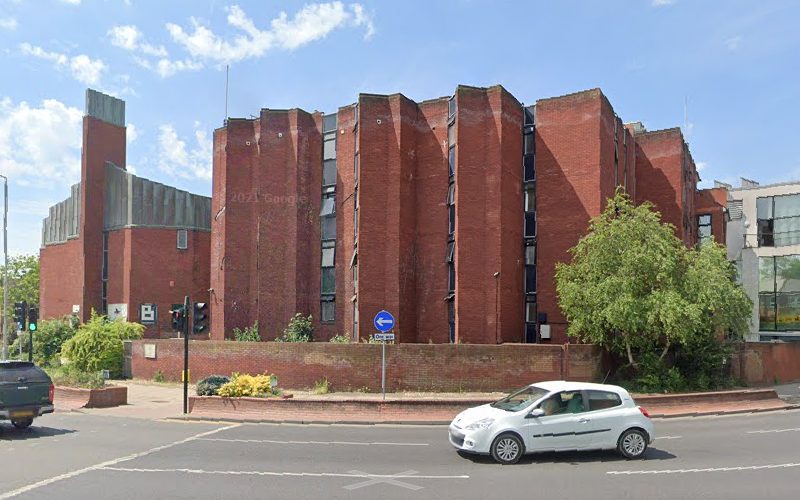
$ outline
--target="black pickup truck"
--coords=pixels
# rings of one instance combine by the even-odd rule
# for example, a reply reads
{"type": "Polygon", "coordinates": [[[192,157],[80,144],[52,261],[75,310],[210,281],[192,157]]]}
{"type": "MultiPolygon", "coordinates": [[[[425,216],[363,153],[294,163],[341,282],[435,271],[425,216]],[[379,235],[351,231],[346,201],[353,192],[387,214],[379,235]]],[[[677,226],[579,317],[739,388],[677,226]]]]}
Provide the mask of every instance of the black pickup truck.
{"type": "Polygon", "coordinates": [[[14,361],[0,361],[0,420],[10,420],[15,427],[22,429],[29,427],[35,418],[54,411],[53,401],[54,393],[54,387],[50,378],[45,372],[30,362],[14,361]]]}

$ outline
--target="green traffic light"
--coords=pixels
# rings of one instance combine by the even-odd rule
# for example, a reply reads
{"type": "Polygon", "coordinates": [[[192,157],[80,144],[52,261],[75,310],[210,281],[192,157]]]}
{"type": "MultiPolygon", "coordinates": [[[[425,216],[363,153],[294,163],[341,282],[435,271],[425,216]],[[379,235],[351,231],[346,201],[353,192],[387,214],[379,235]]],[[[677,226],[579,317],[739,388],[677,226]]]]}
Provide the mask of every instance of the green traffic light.
{"type": "Polygon", "coordinates": [[[36,331],[37,329],[37,325],[34,323],[30,324],[29,325],[29,330],[32,331],[36,331]]]}

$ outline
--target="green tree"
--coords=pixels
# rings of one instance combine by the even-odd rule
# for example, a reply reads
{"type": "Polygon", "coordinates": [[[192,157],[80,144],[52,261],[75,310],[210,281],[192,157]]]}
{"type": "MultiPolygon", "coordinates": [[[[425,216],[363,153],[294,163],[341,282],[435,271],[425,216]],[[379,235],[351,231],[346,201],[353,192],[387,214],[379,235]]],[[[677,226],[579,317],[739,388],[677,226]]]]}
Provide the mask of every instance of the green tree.
{"type": "MultiPolygon", "coordinates": [[[[29,304],[39,304],[39,286],[40,272],[39,259],[37,255],[20,255],[10,257],[8,267],[9,294],[8,307],[6,311],[7,317],[11,318],[13,315],[13,304],[16,302],[25,301],[29,304]]],[[[0,265],[0,281],[2,281],[2,277],[4,270],[4,266],[0,265]]],[[[14,328],[10,325],[9,329],[14,328]]]]}
{"type": "Polygon", "coordinates": [[[93,311],[90,320],[80,326],[77,333],[70,339],[63,344],[62,351],[63,357],[68,358],[71,367],[84,372],[96,372],[102,370],[109,370],[112,377],[121,377],[123,362],[123,340],[141,339],[144,329],[143,325],[120,320],[110,321],[105,317],[93,311]]]}
{"type": "Polygon", "coordinates": [[[672,347],[689,346],[722,331],[743,335],[747,328],[751,303],[740,287],[732,280],[736,269],[725,259],[724,250],[715,244],[689,250],[675,235],[673,226],[661,222],[659,213],[648,203],[636,205],[620,190],[608,203],[603,213],[591,221],[589,231],[571,251],[572,263],[557,263],[556,282],[561,308],[569,322],[568,335],[580,340],[603,345],[612,352],[625,358],[631,367],[639,371],[641,362],[661,364],[672,347]]]}

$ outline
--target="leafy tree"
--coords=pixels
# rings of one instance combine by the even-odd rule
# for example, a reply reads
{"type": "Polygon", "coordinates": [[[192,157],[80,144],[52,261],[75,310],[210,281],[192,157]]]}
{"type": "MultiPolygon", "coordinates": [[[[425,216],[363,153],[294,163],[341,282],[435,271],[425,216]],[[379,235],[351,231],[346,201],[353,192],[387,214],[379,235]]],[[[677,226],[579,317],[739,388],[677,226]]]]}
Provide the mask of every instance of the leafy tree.
{"type": "Polygon", "coordinates": [[[93,312],[89,321],[80,326],[76,335],[69,340],[63,345],[62,352],[63,356],[69,360],[70,366],[85,372],[96,372],[102,370],[109,370],[112,377],[121,377],[123,361],[123,340],[141,339],[144,329],[143,325],[120,320],[109,321],[106,317],[93,312]]]}
{"type": "MultiPolygon", "coordinates": [[[[75,316],[66,316],[63,318],[41,321],[38,329],[33,336],[33,359],[36,364],[42,366],[58,366],[58,355],[64,343],[77,333],[79,322],[75,316]]],[[[22,352],[22,359],[26,359],[29,346],[29,338],[27,333],[19,336],[9,350],[10,357],[22,352]]]]}
{"type": "Polygon", "coordinates": [[[286,329],[284,329],[283,335],[275,339],[276,342],[310,342],[312,339],[313,331],[312,316],[305,317],[298,312],[290,321],[286,329]]]}
{"type": "MultiPolygon", "coordinates": [[[[25,301],[29,304],[39,304],[39,282],[40,272],[39,259],[37,255],[21,255],[10,257],[8,265],[9,296],[6,314],[9,319],[9,330],[15,329],[10,323],[13,316],[13,303],[18,302],[25,301]]],[[[0,283],[1,283],[4,270],[4,266],[0,264],[0,283]]]]}
{"type": "Polygon", "coordinates": [[[643,360],[647,366],[662,365],[665,357],[676,346],[690,347],[714,339],[718,331],[741,335],[747,330],[751,307],[750,299],[733,280],[735,269],[725,258],[724,250],[717,244],[703,245],[696,249],[687,249],[675,235],[673,226],[661,222],[659,213],[654,211],[649,203],[634,205],[626,194],[619,190],[608,202],[603,213],[591,221],[589,231],[571,251],[572,263],[557,263],[556,280],[560,306],[569,322],[568,334],[580,340],[603,345],[612,352],[625,358],[633,369],[639,371],[643,360]]]}

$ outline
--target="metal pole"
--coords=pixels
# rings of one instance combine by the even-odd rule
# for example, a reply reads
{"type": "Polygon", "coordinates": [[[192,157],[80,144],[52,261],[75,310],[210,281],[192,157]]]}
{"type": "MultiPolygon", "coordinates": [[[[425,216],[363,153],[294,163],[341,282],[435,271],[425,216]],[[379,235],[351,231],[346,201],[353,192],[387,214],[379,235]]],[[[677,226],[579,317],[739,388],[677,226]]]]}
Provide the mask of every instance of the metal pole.
{"type": "Polygon", "coordinates": [[[7,359],[8,341],[8,320],[7,315],[8,307],[8,247],[7,243],[8,237],[7,225],[8,213],[8,180],[6,176],[0,175],[4,181],[4,217],[3,222],[4,240],[4,261],[3,284],[3,312],[2,331],[3,339],[1,356],[3,361],[7,359]]]}
{"type": "Polygon", "coordinates": [[[386,372],[385,357],[385,352],[386,340],[382,341],[382,375],[381,382],[383,399],[385,400],[385,376],[386,372]]]}
{"type": "Polygon", "coordinates": [[[184,341],[184,353],[183,398],[183,413],[188,415],[188,394],[189,372],[189,314],[190,300],[189,296],[185,296],[184,305],[184,323],[183,327],[184,341]]]}

